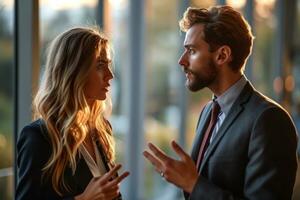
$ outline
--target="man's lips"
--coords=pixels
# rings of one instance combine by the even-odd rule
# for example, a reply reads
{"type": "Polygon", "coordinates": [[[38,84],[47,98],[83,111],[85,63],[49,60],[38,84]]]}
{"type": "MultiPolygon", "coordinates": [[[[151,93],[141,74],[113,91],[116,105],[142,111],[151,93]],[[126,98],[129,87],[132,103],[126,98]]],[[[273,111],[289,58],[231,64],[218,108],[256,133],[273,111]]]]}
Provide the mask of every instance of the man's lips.
{"type": "Polygon", "coordinates": [[[188,70],[184,70],[186,78],[189,79],[191,78],[192,74],[192,72],[188,70]]]}

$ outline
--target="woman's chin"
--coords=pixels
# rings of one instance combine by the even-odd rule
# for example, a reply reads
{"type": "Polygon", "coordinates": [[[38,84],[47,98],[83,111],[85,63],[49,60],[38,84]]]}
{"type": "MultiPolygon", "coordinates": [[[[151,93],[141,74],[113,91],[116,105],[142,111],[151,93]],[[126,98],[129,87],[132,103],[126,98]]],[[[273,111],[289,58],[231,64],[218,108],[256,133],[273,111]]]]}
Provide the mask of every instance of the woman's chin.
{"type": "Polygon", "coordinates": [[[106,93],[103,94],[98,96],[97,100],[98,100],[102,101],[106,99],[106,93]]]}

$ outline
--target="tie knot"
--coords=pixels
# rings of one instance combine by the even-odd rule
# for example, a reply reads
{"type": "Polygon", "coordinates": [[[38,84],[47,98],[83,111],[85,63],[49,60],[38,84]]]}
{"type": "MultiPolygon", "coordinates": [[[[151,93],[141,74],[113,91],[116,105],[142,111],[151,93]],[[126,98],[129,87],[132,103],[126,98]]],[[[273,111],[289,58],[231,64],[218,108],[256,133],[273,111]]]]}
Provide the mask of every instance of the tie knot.
{"type": "Polygon", "coordinates": [[[213,101],[212,110],[212,117],[211,118],[215,120],[215,118],[216,120],[220,111],[220,106],[217,101],[213,101]]]}

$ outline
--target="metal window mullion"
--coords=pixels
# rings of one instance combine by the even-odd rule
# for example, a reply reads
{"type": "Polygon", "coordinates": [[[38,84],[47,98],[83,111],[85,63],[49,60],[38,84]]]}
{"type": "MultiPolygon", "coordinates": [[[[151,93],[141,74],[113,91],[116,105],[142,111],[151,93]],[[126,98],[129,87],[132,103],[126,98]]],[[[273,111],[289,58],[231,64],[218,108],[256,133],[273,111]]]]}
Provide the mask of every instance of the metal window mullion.
{"type": "Polygon", "coordinates": [[[98,2],[96,8],[96,21],[98,26],[103,30],[104,30],[104,0],[98,0],[98,2]]]}
{"type": "MultiPolygon", "coordinates": [[[[37,87],[39,78],[39,34],[39,0],[29,0],[25,1],[21,0],[16,0],[15,5],[14,44],[14,54],[15,58],[14,65],[14,134],[15,148],[16,146],[17,138],[22,128],[32,120],[32,113],[31,109],[32,101],[32,97],[37,87]]],[[[16,161],[15,159],[14,170],[15,175],[17,171],[16,161]]],[[[17,176],[15,176],[15,186],[17,182],[17,176]]]]}
{"type": "Polygon", "coordinates": [[[144,146],[144,122],[145,114],[144,110],[145,90],[145,81],[146,83],[145,75],[144,52],[144,30],[145,26],[144,17],[144,0],[130,0],[129,3],[129,70],[129,102],[128,100],[129,108],[129,127],[126,147],[128,148],[127,155],[127,168],[131,173],[130,177],[128,177],[127,184],[128,187],[125,199],[136,200],[144,199],[143,194],[143,175],[142,175],[144,159],[141,153],[144,146]]]}

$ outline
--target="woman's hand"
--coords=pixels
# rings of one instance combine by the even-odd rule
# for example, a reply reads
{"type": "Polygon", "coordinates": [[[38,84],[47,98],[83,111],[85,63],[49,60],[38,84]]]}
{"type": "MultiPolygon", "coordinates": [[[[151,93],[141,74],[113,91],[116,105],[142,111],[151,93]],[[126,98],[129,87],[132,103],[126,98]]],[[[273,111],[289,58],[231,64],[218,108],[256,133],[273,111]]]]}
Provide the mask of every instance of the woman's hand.
{"type": "Polygon", "coordinates": [[[75,200],[111,200],[119,196],[119,185],[121,181],[129,175],[129,172],[125,172],[119,176],[117,178],[116,175],[117,171],[122,167],[119,163],[118,165],[114,166],[111,170],[102,176],[100,177],[95,177],[91,179],[85,190],[82,194],[75,197],[75,200]]]}

